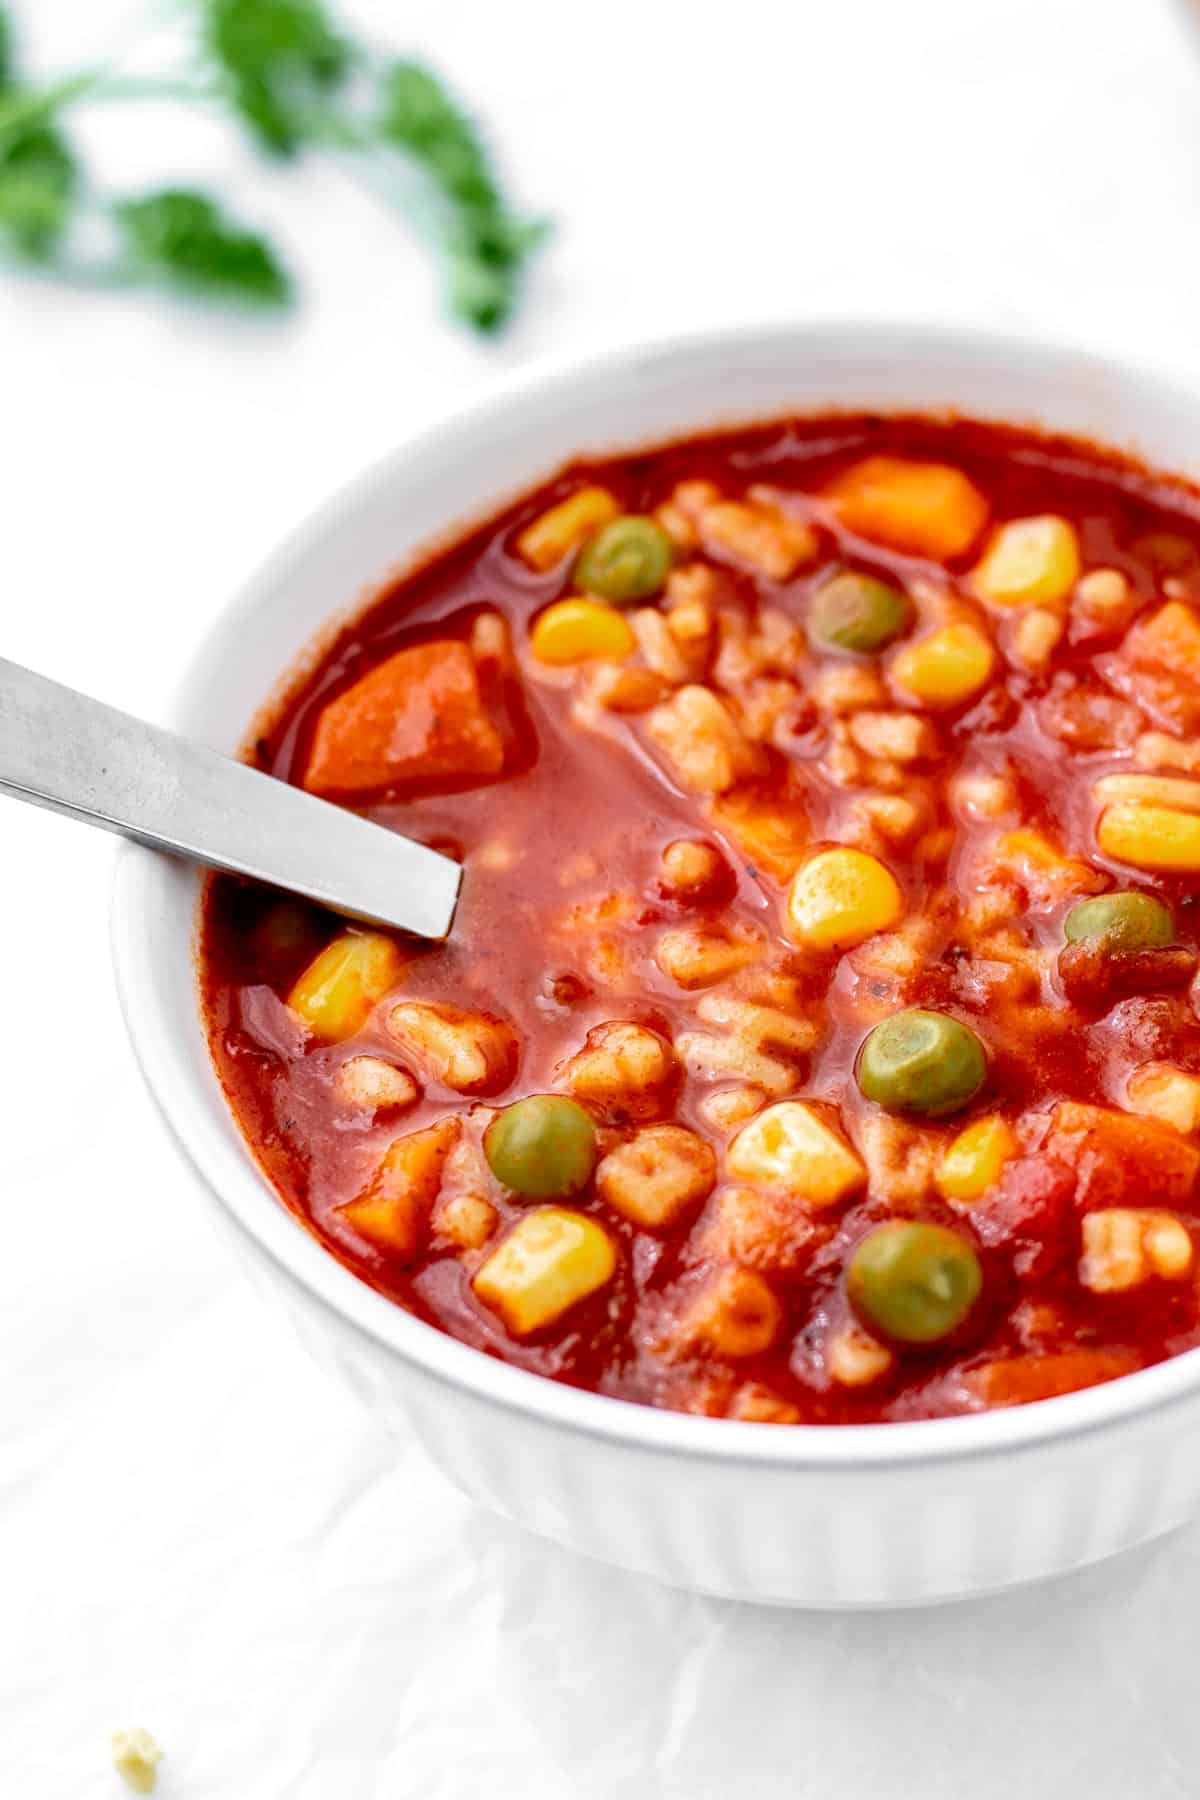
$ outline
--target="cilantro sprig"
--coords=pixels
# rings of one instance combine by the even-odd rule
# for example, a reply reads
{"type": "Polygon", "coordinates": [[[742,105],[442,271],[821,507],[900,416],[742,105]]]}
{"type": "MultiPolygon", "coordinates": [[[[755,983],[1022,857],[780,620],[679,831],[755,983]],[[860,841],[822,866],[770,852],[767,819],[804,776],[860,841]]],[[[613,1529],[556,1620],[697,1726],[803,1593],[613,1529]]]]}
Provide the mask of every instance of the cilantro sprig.
{"type": "Polygon", "coordinates": [[[383,141],[405,153],[424,169],[434,192],[438,232],[446,263],[450,310],[484,330],[496,329],[508,316],[523,263],[547,232],[544,222],[522,220],[510,212],[495,183],[484,148],[472,124],[428,69],[412,61],[397,61],[385,70],[381,85],[382,104],[376,128],[383,141]]]}
{"type": "Polygon", "coordinates": [[[415,62],[382,58],[339,28],[322,0],[190,0],[192,53],[184,67],[130,80],[115,68],[88,69],[40,86],[21,78],[10,21],[0,6],[0,247],[11,261],[74,280],[121,284],[154,283],[206,298],[278,308],[293,296],[293,281],[271,243],[230,216],[211,195],[174,187],[131,198],[97,191],[68,135],[68,112],[90,102],[156,97],[221,108],[261,151],[278,159],[331,154],[367,176],[372,191],[393,194],[423,222],[443,265],[448,307],[454,316],[483,333],[498,330],[515,310],[529,257],[547,233],[545,223],[523,219],[505,202],[476,126],[431,70],[415,62]],[[387,180],[394,162],[404,168],[404,183],[387,180]]]}
{"type": "Polygon", "coordinates": [[[314,122],[340,90],[354,61],[349,41],[341,37],[317,0],[209,0],[201,7],[203,45],[223,76],[232,107],[264,148],[280,156],[296,155],[312,137],[314,122]]]}
{"type": "Polygon", "coordinates": [[[266,305],[282,304],[290,297],[290,280],[264,241],[227,220],[211,199],[194,191],[171,189],[118,203],[114,210],[131,273],[169,282],[188,292],[217,296],[223,294],[266,305]]]}
{"type": "Polygon", "coordinates": [[[79,171],[75,156],[62,133],[37,117],[4,131],[0,125],[0,230],[19,253],[36,262],[49,259],[63,236],[74,205],[79,183],[79,171]]]}

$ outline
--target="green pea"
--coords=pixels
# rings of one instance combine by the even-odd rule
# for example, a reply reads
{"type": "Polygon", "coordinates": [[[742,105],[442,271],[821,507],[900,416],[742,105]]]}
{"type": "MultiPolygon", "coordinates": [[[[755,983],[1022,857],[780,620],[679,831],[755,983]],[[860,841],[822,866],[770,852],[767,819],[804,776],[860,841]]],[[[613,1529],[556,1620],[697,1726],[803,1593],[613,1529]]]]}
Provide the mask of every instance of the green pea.
{"type": "Polygon", "coordinates": [[[1175,929],[1171,912],[1165,904],[1153,896],[1135,891],[1125,891],[1098,896],[1077,904],[1066,916],[1063,929],[1067,943],[1098,939],[1104,948],[1119,953],[1168,947],[1175,943],[1175,929]]]}
{"type": "Polygon", "coordinates": [[[862,654],[877,652],[899,636],[907,627],[911,618],[911,604],[900,590],[879,579],[848,571],[832,576],[813,596],[807,620],[808,635],[816,647],[840,649],[862,654]]]}
{"type": "Polygon", "coordinates": [[[591,1176],[597,1156],[596,1127],[590,1114],[574,1100],[561,1095],[536,1095],[518,1101],[501,1112],[484,1133],[484,1151],[496,1179],[516,1192],[532,1198],[546,1199],[571,1195],[583,1187],[591,1176]]]}
{"type": "Polygon", "coordinates": [[[896,1218],[873,1229],[856,1247],[847,1267],[847,1287],[852,1304],[868,1326],[898,1344],[934,1344],[953,1334],[967,1316],[982,1290],[983,1278],[979,1258],[971,1245],[959,1232],[931,1223],[896,1218]]]}
{"type": "Polygon", "coordinates": [[[983,1043],[969,1027],[941,1012],[910,1008],[885,1019],[871,1031],[860,1049],[856,1073],[859,1087],[865,1096],[889,1111],[939,1117],[961,1109],[978,1093],[987,1075],[987,1059],[983,1043]]]}
{"type": "Polygon", "coordinates": [[[585,546],[577,561],[574,573],[576,583],[587,592],[616,604],[648,598],[662,590],[674,559],[670,537],[654,519],[638,515],[623,515],[600,528],[585,546]]]}

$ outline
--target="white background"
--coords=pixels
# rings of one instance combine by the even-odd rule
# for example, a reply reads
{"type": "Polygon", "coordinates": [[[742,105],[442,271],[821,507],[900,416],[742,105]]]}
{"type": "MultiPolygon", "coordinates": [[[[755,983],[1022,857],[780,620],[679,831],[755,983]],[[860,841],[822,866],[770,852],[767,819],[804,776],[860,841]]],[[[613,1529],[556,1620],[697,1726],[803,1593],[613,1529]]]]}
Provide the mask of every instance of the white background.
{"type": "MultiPolygon", "coordinates": [[[[839,1619],[773,1613],[688,1598],[579,1562],[475,1511],[419,1461],[380,1442],[258,1305],[208,1224],[138,1085],[112,993],[106,939],[108,841],[5,801],[0,927],[0,1792],[14,1800],[101,1800],[118,1792],[105,1747],[112,1727],[144,1722],[167,1746],[161,1791],[170,1800],[564,1800],[1029,1797],[1164,1800],[1200,1793],[1200,1529],[1069,1583],[936,1613],[839,1619]]],[[[5,654],[152,717],[213,609],[293,520],[356,467],[498,374],[548,352],[752,314],[941,313],[1149,352],[1200,377],[1200,60],[1167,0],[612,0],[590,8],[548,0],[366,0],[349,10],[392,46],[429,53],[489,120],[513,189],[559,225],[518,326],[498,347],[481,347],[442,321],[427,263],[404,230],[330,169],[263,170],[225,130],[157,108],[88,119],[87,136],[112,183],[209,177],[288,244],[305,279],[305,304],[287,323],[245,323],[156,302],[0,281],[0,530],[5,654]]],[[[91,56],[132,9],[100,0],[23,0],[34,56],[47,69],[91,56]]]]}

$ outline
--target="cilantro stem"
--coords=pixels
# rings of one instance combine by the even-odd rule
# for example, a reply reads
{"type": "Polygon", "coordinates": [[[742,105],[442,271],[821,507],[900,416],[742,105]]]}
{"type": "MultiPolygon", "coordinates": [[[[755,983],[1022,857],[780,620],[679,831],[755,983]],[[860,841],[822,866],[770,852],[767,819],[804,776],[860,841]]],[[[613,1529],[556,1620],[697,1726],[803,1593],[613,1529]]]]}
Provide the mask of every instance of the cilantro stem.
{"type": "Polygon", "coordinates": [[[42,89],[17,91],[0,97],[0,139],[46,121],[76,104],[143,99],[210,101],[222,99],[222,89],[217,82],[201,82],[193,79],[141,78],[115,76],[102,69],[84,71],[42,89]]]}
{"type": "Polygon", "coordinates": [[[106,76],[81,96],[85,101],[172,100],[207,102],[223,99],[223,90],[219,83],[185,78],[143,78],[106,76]]]}
{"type": "Polygon", "coordinates": [[[102,78],[100,71],[86,71],[40,89],[14,91],[0,95],[0,139],[43,123],[85,93],[102,78]]]}

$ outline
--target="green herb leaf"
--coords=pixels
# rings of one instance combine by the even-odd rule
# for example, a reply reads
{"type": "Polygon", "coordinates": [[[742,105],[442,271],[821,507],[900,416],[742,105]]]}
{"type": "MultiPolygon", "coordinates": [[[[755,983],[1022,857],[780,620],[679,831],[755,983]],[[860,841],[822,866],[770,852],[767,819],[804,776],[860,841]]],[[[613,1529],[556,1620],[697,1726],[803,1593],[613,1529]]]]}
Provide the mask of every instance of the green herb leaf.
{"type": "Polygon", "coordinates": [[[267,242],[230,221],[213,201],[201,193],[184,190],[165,190],[116,205],[113,213],[134,272],[164,279],[198,295],[265,305],[283,305],[291,296],[291,281],[267,242]]]}
{"type": "Polygon", "coordinates": [[[0,92],[12,85],[14,78],[13,36],[11,22],[6,9],[0,8],[0,92]]]}
{"type": "Polygon", "coordinates": [[[547,228],[511,213],[494,177],[485,147],[472,122],[430,70],[413,61],[384,62],[335,26],[325,0],[191,0],[207,66],[127,78],[100,65],[80,69],[43,85],[26,85],[17,78],[8,0],[0,0],[0,245],[62,279],[93,284],[158,279],[198,293],[277,305],[290,298],[291,283],[269,243],[227,218],[207,195],[172,189],[116,204],[90,191],[60,121],[72,105],[149,97],[211,102],[230,108],[263,147],[284,157],[306,148],[331,150],[378,186],[387,151],[401,151],[423,177],[427,201],[421,210],[444,257],[449,305],[455,314],[483,332],[496,330],[515,307],[525,263],[547,228]],[[116,262],[96,264],[73,260],[75,216],[106,216],[116,231],[120,253],[116,262]]]}
{"type": "Polygon", "coordinates": [[[507,210],[490,169],[487,153],[470,119],[463,113],[431,72],[413,61],[392,63],[383,77],[383,103],[377,129],[382,140],[406,152],[425,171],[443,205],[442,237],[447,257],[449,302],[453,311],[482,331],[496,330],[507,320],[515,305],[524,261],[546,235],[545,223],[520,220],[507,210]]]}
{"type": "Polygon", "coordinates": [[[321,112],[348,70],[351,58],[350,45],[335,31],[319,0],[203,0],[205,44],[230,81],[233,104],[264,147],[279,155],[292,155],[312,133],[312,118],[321,112]]]}
{"type": "Polygon", "coordinates": [[[78,166],[65,138],[51,125],[34,120],[0,135],[0,232],[17,252],[34,260],[48,260],[67,228],[78,184],[78,166]]]}
{"type": "Polygon", "coordinates": [[[499,195],[488,169],[486,155],[470,120],[460,111],[436,77],[424,66],[408,60],[392,64],[385,74],[383,111],[380,123],[381,134],[419,158],[446,193],[462,205],[493,211],[500,207],[499,195]]]}

